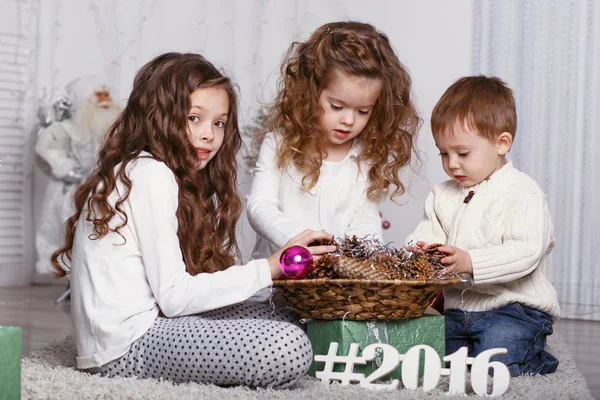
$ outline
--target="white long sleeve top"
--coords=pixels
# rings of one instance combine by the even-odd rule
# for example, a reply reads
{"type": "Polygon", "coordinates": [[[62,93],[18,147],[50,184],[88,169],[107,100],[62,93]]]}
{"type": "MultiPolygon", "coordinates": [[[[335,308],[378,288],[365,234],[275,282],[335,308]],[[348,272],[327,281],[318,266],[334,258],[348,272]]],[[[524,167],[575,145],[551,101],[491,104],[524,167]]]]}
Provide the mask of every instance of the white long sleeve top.
{"type": "Polygon", "coordinates": [[[429,243],[440,243],[455,246],[467,252],[472,260],[474,285],[470,287],[460,284],[444,289],[444,304],[446,309],[461,309],[467,311],[486,311],[499,308],[514,302],[545,312],[553,318],[559,317],[560,309],[555,290],[547,278],[547,257],[555,244],[551,217],[543,191],[531,177],[513,167],[511,161],[478,185],[463,189],[457,182],[450,180],[436,186],[426,199],[424,216],[413,233],[406,240],[405,245],[419,240],[429,243]],[[463,202],[470,191],[476,192],[468,203],[463,202]]]}
{"type": "MultiPolygon", "coordinates": [[[[160,312],[169,317],[191,315],[244,301],[260,290],[272,284],[268,262],[264,259],[251,261],[246,265],[233,266],[224,271],[191,275],[186,272],[177,234],[178,222],[176,215],[178,204],[178,187],[172,171],[163,163],[150,158],[139,158],[127,165],[127,173],[132,183],[130,195],[122,206],[128,218],[127,223],[120,231],[121,235],[112,232],[96,241],[88,238],[94,234],[93,225],[86,220],[87,209],[83,211],[77,225],[72,254],[71,269],[71,303],[78,357],[77,366],[83,369],[101,366],[125,354],[133,343],[148,330],[160,312]]],[[[111,228],[121,223],[122,219],[115,216],[110,222],[111,228]]],[[[114,205],[118,195],[114,191],[108,200],[114,205]]],[[[124,186],[118,181],[117,191],[124,194],[124,186]]],[[[142,152],[142,157],[151,155],[142,152]]]]}
{"type": "Polygon", "coordinates": [[[379,213],[379,202],[367,199],[367,191],[369,184],[367,175],[369,167],[367,163],[361,161],[360,168],[355,158],[361,153],[363,146],[360,141],[355,141],[352,148],[344,159],[338,162],[323,161],[318,182],[309,192],[301,188],[304,174],[293,165],[283,172],[277,167],[277,155],[282,136],[277,133],[269,133],[265,137],[261,147],[250,192],[246,199],[249,223],[257,233],[257,240],[253,253],[253,258],[271,256],[290,239],[306,229],[326,231],[338,238],[354,235],[361,237],[372,234],[382,239],[381,220],[379,213]]]}

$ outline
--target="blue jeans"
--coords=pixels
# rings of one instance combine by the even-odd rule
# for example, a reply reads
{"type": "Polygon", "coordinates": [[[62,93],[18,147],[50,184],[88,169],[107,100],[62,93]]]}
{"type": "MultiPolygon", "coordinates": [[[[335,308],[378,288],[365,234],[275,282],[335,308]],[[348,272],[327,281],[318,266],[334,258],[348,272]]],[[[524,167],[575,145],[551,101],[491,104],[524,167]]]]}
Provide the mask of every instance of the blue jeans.
{"type": "Polygon", "coordinates": [[[553,331],[551,319],[546,313],[524,306],[519,303],[513,303],[499,309],[482,312],[468,312],[457,309],[445,310],[446,355],[452,354],[463,346],[467,346],[469,357],[475,357],[483,351],[493,348],[506,348],[508,353],[491,357],[491,361],[499,361],[507,365],[512,377],[524,374],[545,374],[554,372],[559,364],[559,360],[543,349],[547,338],[553,331]]]}

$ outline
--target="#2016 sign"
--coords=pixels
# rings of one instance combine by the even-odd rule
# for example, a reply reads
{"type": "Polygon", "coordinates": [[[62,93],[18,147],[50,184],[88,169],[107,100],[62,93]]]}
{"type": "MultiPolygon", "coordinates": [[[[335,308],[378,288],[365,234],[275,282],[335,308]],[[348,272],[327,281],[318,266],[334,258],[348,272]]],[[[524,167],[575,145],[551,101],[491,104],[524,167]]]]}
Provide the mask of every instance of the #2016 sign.
{"type": "Polygon", "coordinates": [[[449,376],[449,389],[448,394],[465,394],[467,365],[471,365],[471,385],[476,395],[493,397],[500,396],[508,389],[511,374],[505,364],[497,361],[490,362],[490,358],[495,355],[508,353],[505,348],[496,348],[487,350],[481,353],[476,357],[468,357],[468,351],[466,347],[462,347],[453,354],[443,357],[443,361],[450,363],[450,368],[442,368],[442,361],[437,353],[432,347],[425,345],[419,345],[412,347],[404,354],[400,354],[396,348],[388,344],[374,343],[364,348],[361,356],[357,356],[359,347],[358,343],[351,343],[348,356],[337,356],[339,343],[331,342],[327,355],[314,355],[315,361],[325,363],[323,370],[316,372],[315,376],[325,382],[334,381],[340,381],[342,385],[348,385],[354,381],[362,387],[373,389],[396,389],[399,385],[399,380],[395,379],[388,383],[372,383],[393,371],[402,363],[401,375],[404,387],[408,389],[417,389],[419,382],[419,371],[421,359],[420,354],[424,352],[424,370],[422,386],[424,391],[429,391],[437,386],[441,376],[449,376]],[[375,359],[377,349],[381,349],[383,357],[381,365],[368,376],[353,372],[355,365],[363,365],[375,359]],[[487,392],[489,368],[493,369],[492,386],[492,393],[487,392]],[[334,364],[344,364],[346,369],[342,372],[333,372],[334,364]]]}

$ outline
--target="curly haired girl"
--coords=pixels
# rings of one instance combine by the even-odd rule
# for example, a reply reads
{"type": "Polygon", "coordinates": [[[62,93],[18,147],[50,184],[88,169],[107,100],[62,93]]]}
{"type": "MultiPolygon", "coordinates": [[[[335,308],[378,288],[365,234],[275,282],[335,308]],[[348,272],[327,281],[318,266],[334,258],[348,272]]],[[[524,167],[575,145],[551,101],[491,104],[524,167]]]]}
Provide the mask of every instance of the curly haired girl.
{"type": "MultiPolygon", "coordinates": [[[[52,262],[59,277],[70,273],[72,310],[77,348],[77,366],[89,372],[114,376],[169,379],[174,382],[192,381],[215,384],[284,387],[292,385],[306,373],[312,359],[310,341],[284,310],[272,311],[267,305],[242,302],[270,285],[278,275],[280,250],[266,259],[253,260],[246,265],[233,266],[236,248],[235,227],[242,207],[236,187],[236,155],[241,142],[238,130],[236,94],[232,83],[201,55],[169,53],[156,57],[138,72],[126,107],[111,128],[100,150],[95,170],[74,195],[76,213],[66,223],[65,246],[53,253],[52,262]]],[[[330,237],[323,233],[304,231],[282,247],[294,244],[307,246],[311,241],[330,237]]],[[[310,247],[314,255],[333,250],[332,246],[310,247]]]]}
{"type": "Polygon", "coordinates": [[[271,109],[274,132],[266,134],[262,144],[251,190],[247,200],[249,222],[258,234],[253,256],[266,256],[305,229],[324,230],[338,237],[373,234],[381,238],[380,203],[388,194],[392,199],[405,192],[405,188],[398,175],[400,169],[410,161],[420,120],[411,98],[411,78],[397,57],[387,37],[369,24],[354,22],[336,22],[322,25],[304,42],[293,42],[282,62],[278,93],[271,109]]]}

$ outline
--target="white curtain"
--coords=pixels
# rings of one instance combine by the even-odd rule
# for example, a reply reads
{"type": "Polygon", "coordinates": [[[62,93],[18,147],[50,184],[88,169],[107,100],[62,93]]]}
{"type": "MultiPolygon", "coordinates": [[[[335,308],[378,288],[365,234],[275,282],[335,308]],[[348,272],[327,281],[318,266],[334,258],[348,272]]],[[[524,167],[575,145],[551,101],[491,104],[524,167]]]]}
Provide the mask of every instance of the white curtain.
{"type": "Polygon", "coordinates": [[[31,158],[28,149],[29,129],[32,125],[32,115],[28,111],[28,104],[34,93],[34,79],[31,78],[35,56],[37,13],[29,7],[27,3],[7,0],[0,0],[0,227],[0,283],[9,282],[14,285],[21,285],[29,283],[31,279],[32,252],[31,183],[31,158]]]}
{"type": "Polygon", "coordinates": [[[545,191],[554,221],[557,244],[551,255],[549,275],[558,293],[565,317],[600,320],[600,274],[596,265],[598,256],[595,252],[600,244],[599,226],[600,222],[600,180],[598,155],[600,147],[600,3],[596,0],[518,0],[490,1],[476,0],[475,5],[473,68],[475,74],[495,75],[504,79],[514,91],[518,110],[518,127],[515,143],[510,154],[516,166],[533,177],[545,191]]]}

